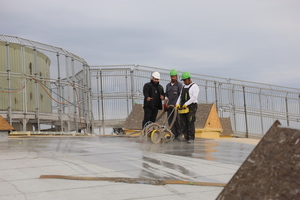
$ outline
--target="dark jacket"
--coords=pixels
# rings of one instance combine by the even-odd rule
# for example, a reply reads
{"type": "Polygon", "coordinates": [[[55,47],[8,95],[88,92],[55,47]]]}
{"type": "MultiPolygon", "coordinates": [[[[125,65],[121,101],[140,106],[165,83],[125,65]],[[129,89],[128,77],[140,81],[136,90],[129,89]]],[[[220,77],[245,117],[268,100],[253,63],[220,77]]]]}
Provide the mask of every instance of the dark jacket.
{"type": "Polygon", "coordinates": [[[160,110],[162,109],[162,100],[160,99],[160,95],[161,95],[165,96],[163,87],[158,83],[157,86],[151,79],[151,81],[145,84],[143,88],[144,100],[144,108],[150,108],[152,109],[156,107],[157,108],[160,110]],[[154,98],[152,100],[148,101],[147,100],[148,97],[154,98]]]}

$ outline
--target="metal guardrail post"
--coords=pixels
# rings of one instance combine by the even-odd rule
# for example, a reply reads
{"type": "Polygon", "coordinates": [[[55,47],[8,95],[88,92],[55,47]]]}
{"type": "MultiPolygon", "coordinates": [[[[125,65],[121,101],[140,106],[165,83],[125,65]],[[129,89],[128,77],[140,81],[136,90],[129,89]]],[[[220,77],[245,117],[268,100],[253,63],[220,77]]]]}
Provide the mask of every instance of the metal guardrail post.
{"type": "Polygon", "coordinates": [[[134,96],[134,88],[135,90],[134,85],[134,70],[132,70],[130,71],[131,83],[131,93],[132,103],[132,107],[133,107],[135,103],[134,96]]]}
{"type": "MultiPolygon", "coordinates": [[[[57,76],[58,82],[58,90],[59,98],[59,102],[62,102],[62,88],[61,81],[60,64],[60,60],[59,62],[60,56],[58,52],[57,51],[56,57],[57,55],[57,64],[58,78],[57,76]]],[[[58,104],[58,111],[60,123],[60,131],[63,132],[64,126],[63,127],[62,112],[62,104],[58,104]]]]}
{"type": "Polygon", "coordinates": [[[208,96],[207,89],[208,89],[207,85],[207,81],[205,81],[205,98],[207,103],[208,101],[208,96]]]}
{"type": "MultiPolygon", "coordinates": [[[[100,81],[100,77],[99,79],[100,75],[100,70],[97,70],[96,80],[97,84],[96,85],[97,96],[97,100],[98,106],[97,104],[98,110],[98,119],[99,121],[101,117],[100,115],[101,111],[100,107],[101,109],[100,104],[100,97],[99,92],[100,94],[99,85],[101,84],[100,81]]],[[[99,127],[99,132],[101,132],[101,130],[99,127]]]]}
{"type": "Polygon", "coordinates": [[[260,114],[261,128],[261,132],[263,136],[264,133],[263,122],[262,111],[262,107],[261,92],[261,88],[259,91],[259,100],[260,114]]]}
{"type": "Polygon", "coordinates": [[[74,113],[75,125],[75,129],[77,133],[79,129],[78,124],[78,119],[77,108],[79,100],[80,99],[77,99],[76,89],[76,85],[75,70],[75,63],[74,63],[75,61],[73,57],[72,58],[71,62],[72,72],[72,77],[73,91],[73,95],[74,109],[74,113]]]}
{"type": "MultiPolygon", "coordinates": [[[[39,96],[39,86],[37,81],[35,79],[35,87],[36,95],[35,93],[36,98],[35,96],[36,102],[36,115],[37,123],[36,128],[37,126],[37,131],[40,132],[40,113],[39,115],[40,111],[39,96]]],[[[34,53],[34,63],[33,61],[34,65],[33,67],[34,71],[34,75],[36,79],[38,79],[37,58],[37,49],[35,48],[33,49],[34,53]]]]}
{"type": "Polygon", "coordinates": [[[89,121],[86,123],[89,124],[89,133],[93,133],[94,121],[92,110],[93,110],[92,97],[91,79],[91,75],[90,68],[87,64],[87,77],[88,93],[88,108],[87,113],[88,111],[88,117],[89,121]]]}
{"type": "Polygon", "coordinates": [[[244,106],[245,121],[246,131],[246,138],[250,137],[248,135],[248,129],[247,114],[246,101],[245,88],[243,85],[243,92],[244,106]]]}
{"type": "MultiPolygon", "coordinates": [[[[70,68],[69,63],[68,61],[69,57],[68,55],[65,55],[65,60],[66,72],[66,76],[67,82],[71,82],[70,78],[69,80],[70,77],[69,66],[70,68]]],[[[66,125],[67,127],[67,131],[70,132],[71,126],[70,128],[70,123],[71,113],[70,102],[68,98],[67,107],[67,115],[69,120],[66,125]]],[[[70,94],[70,86],[68,86],[67,89],[67,96],[71,95],[70,94]]]]}
{"type": "Polygon", "coordinates": [[[218,113],[218,98],[217,89],[217,85],[216,81],[214,81],[215,95],[216,109],[218,113]]]}
{"type": "Polygon", "coordinates": [[[104,116],[105,118],[104,113],[104,103],[103,88],[103,81],[102,72],[100,68],[100,92],[101,100],[102,116],[102,124],[103,134],[105,134],[105,126],[104,128],[105,124],[105,121],[104,116]]]}
{"type": "Polygon", "coordinates": [[[298,96],[298,101],[299,103],[298,108],[299,106],[299,110],[298,113],[299,111],[298,116],[297,123],[300,119],[300,93],[298,96]]]}
{"type": "MultiPolygon", "coordinates": [[[[22,125],[22,131],[26,131],[27,129],[27,125],[28,119],[26,119],[27,107],[27,92],[26,94],[27,89],[27,85],[26,83],[27,81],[25,77],[23,77],[24,87],[23,91],[22,92],[22,107],[22,111],[24,115],[23,114],[22,125]]],[[[20,50],[20,54],[22,69],[23,74],[26,74],[26,70],[25,59],[26,58],[25,53],[25,46],[23,45],[21,45],[20,50]]]]}
{"type": "Polygon", "coordinates": [[[88,82],[87,68],[86,70],[87,64],[85,63],[83,63],[83,68],[82,73],[83,71],[83,78],[84,76],[83,81],[82,79],[84,89],[83,90],[83,97],[82,101],[83,106],[80,108],[82,108],[83,116],[85,120],[85,134],[88,130],[88,124],[89,124],[87,108],[89,108],[88,100],[89,96],[88,98],[88,92],[87,87],[88,89],[88,85],[87,80],[88,82]]]}
{"type": "MultiPolygon", "coordinates": [[[[287,127],[288,126],[290,126],[289,122],[289,118],[288,105],[288,100],[286,95],[285,99],[286,111],[287,127]]],[[[287,94],[288,96],[288,93],[287,94]]]]}
{"type": "Polygon", "coordinates": [[[128,79],[127,72],[128,72],[126,69],[125,74],[125,81],[126,95],[127,93],[126,98],[126,103],[127,111],[127,115],[129,115],[129,99],[128,84],[128,79]]]}
{"type": "MultiPolygon", "coordinates": [[[[10,63],[11,65],[10,60],[10,49],[8,41],[6,44],[6,56],[7,72],[8,89],[9,91],[11,88],[11,68],[10,63]]],[[[8,93],[8,112],[9,122],[11,126],[12,124],[12,115],[11,117],[12,111],[12,107],[11,102],[12,98],[11,97],[11,93],[8,93]]]]}
{"type": "Polygon", "coordinates": [[[233,116],[234,130],[235,131],[237,131],[237,127],[236,112],[235,99],[234,95],[235,91],[234,89],[234,85],[232,85],[232,104],[233,116]]]}

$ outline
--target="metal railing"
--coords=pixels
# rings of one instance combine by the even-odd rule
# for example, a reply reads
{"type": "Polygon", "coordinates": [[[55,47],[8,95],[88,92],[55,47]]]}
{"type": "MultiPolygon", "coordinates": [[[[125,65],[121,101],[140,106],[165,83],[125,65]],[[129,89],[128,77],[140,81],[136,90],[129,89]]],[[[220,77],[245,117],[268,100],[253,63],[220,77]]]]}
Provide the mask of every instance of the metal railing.
{"type": "Polygon", "coordinates": [[[88,69],[89,67],[84,59],[62,48],[18,37],[14,36],[0,34],[0,72],[1,94],[4,100],[0,102],[0,114],[7,118],[10,124],[15,123],[20,124],[22,131],[34,130],[40,132],[43,128],[41,125],[49,129],[54,126],[55,131],[64,132],[85,129],[90,130],[92,126],[92,111],[90,99],[90,85],[88,69]],[[20,91],[15,90],[20,88],[20,91]]]}
{"type": "MultiPolygon", "coordinates": [[[[219,117],[230,117],[234,133],[246,137],[256,136],[260,137],[264,135],[275,120],[279,120],[282,125],[294,128],[300,128],[300,89],[264,84],[204,75],[192,73],[192,81],[198,84],[200,90],[198,99],[199,103],[214,103],[218,111],[219,117]]],[[[139,65],[112,65],[110,66],[91,66],[90,71],[92,90],[92,99],[94,118],[95,121],[94,128],[99,130],[110,122],[124,121],[132,109],[134,103],[143,104],[143,85],[150,81],[151,73],[158,70],[161,74],[160,84],[164,86],[170,81],[169,70],[139,65]]]]}
{"type": "MultiPolygon", "coordinates": [[[[40,131],[40,124],[54,125],[54,131],[63,132],[76,131],[82,127],[93,133],[99,131],[107,126],[113,126],[125,121],[132,109],[133,104],[143,104],[143,85],[149,81],[153,71],[159,71],[161,75],[160,83],[165,87],[170,80],[169,70],[141,65],[129,65],[89,66],[84,59],[61,48],[18,37],[0,34],[0,76],[1,104],[0,114],[6,118],[11,123],[18,121],[24,126],[20,131],[40,131]],[[27,130],[25,124],[29,122],[36,126],[35,130],[27,130]],[[48,92],[52,98],[46,99],[48,92]],[[49,112],[44,106],[50,106],[49,112]]],[[[277,86],[198,74],[192,73],[192,81],[198,84],[200,91],[198,99],[199,103],[215,103],[220,117],[230,117],[234,133],[247,137],[252,136],[262,136],[277,119],[282,125],[300,129],[300,89],[277,86]]]]}

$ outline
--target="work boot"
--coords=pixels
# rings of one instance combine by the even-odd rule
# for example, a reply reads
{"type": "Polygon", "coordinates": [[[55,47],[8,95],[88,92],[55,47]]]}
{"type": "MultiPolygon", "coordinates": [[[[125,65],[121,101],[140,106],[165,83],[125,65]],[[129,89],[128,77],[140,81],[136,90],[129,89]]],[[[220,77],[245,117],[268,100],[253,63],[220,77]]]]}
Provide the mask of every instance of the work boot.
{"type": "Polygon", "coordinates": [[[178,135],[180,136],[174,138],[175,141],[179,141],[180,142],[184,140],[183,136],[182,135],[178,135]]]}
{"type": "Polygon", "coordinates": [[[190,139],[191,140],[187,140],[185,141],[189,144],[194,143],[194,140],[190,139]]]}
{"type": "Polygon", "coordinates": [[[180,135],[178,138],[178,139],[180,142],[184,141],[184,139],[183,135],[180,135]]]}

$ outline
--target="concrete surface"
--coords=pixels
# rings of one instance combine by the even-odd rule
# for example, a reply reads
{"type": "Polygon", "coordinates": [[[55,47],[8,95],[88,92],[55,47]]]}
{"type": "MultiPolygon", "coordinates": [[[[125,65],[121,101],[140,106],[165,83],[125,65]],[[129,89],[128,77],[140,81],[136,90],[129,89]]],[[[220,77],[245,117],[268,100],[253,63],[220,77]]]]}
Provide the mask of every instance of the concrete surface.
{"type": "Polygon", "coordinates": [[[54,179],[39,179],[40,175],[63,175],[97,177],[122,177],[196,181],[203,182],[227,183],[260,140],[230,138],[214,140],[197,138],[194,144],[188,144],[184,142],[175,142],[167,144],[138,143],[136,138],[122,137],[48,137],[31,137],[11,138],[6,142],[0,142],[0,200],[41,200],[90,199],[114,199],[118,200],[151,199],[164,200],[189,199],[206,200],[215,199],[223,189],[223,187],[215,187],[188,185],[168,185],[158,186],[143,184],[135,184],[115,182],[54,179]]]}
{"type": "Polygon", "coordinates": [[[281,127],[279,121],[275,121],[274,125],[271,127],[241,166],[230,181],[222,191],[217,198],[217,200],[232,199],[270,199],[286,200],[284,199],[293,200],[300,199],[300,172],[299,174],[300,168],[300,130],[285,127],[281,127]]]}

